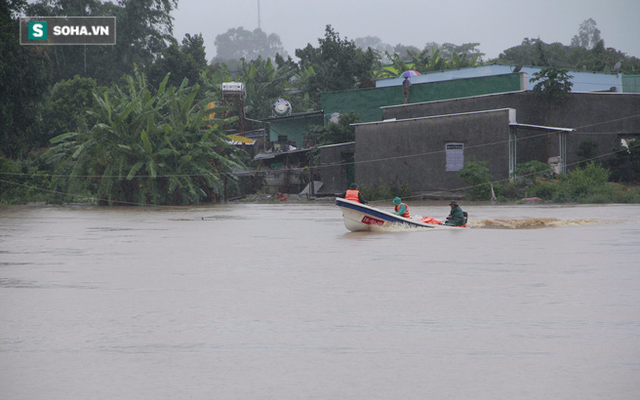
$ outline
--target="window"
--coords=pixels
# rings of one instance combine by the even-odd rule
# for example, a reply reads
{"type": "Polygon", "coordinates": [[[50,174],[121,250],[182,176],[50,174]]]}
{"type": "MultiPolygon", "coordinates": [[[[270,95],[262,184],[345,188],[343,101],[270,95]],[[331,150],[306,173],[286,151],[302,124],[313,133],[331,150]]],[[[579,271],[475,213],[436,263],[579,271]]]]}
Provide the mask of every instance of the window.
{"type": "Polygon", "coordinates": [[[450,172],[454,172],[459,171],[464,167],[464,144],[460,143],[446,143],[446,171],[450,172]]]}

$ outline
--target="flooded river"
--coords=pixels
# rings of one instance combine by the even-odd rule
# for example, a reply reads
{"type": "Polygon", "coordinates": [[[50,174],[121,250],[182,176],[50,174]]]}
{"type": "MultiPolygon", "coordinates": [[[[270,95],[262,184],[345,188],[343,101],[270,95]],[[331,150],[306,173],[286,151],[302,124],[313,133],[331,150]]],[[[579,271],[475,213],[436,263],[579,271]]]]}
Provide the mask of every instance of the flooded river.
{"type": "MultiPolygon", "coordinates": [[[[509,205],[461,206],[470,213],[471,229],[433,231],[410,229],[370,233],[351,233],[344,228],[340,210],[329,202],[308,204],[240,204],[182,208],[129,208],[21,206],[0,207],[0,398],[10,400],[101,399],[170,400],[189,399],[342,399],[472,399],[501,400],[579,399],[636,400],[640,395],[640,205],[571,206],[509,205]]],[[[412,214],[444,219],[450,209],[445,203],[409,203],[412,214]]]]}

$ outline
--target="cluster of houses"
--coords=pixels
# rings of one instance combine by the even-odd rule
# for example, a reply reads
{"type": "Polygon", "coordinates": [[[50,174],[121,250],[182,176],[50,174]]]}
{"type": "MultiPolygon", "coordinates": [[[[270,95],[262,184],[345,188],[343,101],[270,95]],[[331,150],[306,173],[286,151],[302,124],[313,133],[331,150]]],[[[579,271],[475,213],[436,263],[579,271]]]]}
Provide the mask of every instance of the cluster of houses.
{"type": "Polygon", "coordinates": [[[322,94],[322,111],[294,113],[291,105],[284,113],[282,107],[269,118],[262,121],[266,129],[245,134],[253,141],[250,152],[260,166],[256,171],[243,171],[244,176],[261,174],[271,192],[299,193],[303,191],[312,195],[333,194],[344,191],[351,182],[370,187],[393,184],[407,185],[414,194],[457,190],[466,186],[457,173],[470,161],[485,161],[492,176],[498,180],[515,179],[516,165],[536,160],[550,164],[559,173],[564,173],[581,161],[578,155],[580,144],[586,141],[596,142],[594,158],[606,157],[624,141],[640,138],[640,76],[582,71],[569,71],[573,85],[572,91],[562,101],[554,102],[531,91],[534,85],[530,80],[542,67],[487,65],[462,69],[430,73],[409,77],[412,84],[407,105],[402,90],[402,78],[377,80],[375,87],[322,94]],[[311,126],[329,124],[342,114],[355,111],[361,121],[355,125],[355,141],[320,147],[311,165],[307,153],[311,150],[305,142],[305,134],[311,126]]]}

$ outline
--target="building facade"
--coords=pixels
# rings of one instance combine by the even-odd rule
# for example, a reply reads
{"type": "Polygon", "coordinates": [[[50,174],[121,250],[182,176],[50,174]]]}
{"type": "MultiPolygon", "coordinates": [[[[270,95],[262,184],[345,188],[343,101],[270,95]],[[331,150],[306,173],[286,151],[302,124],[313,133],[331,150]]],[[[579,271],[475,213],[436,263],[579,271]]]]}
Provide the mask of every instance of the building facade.
{"type": "Polygon", "coordinates": [[[559,162],[561,171],[574,166],[581,160],[577,154],[580,144],[587,140],[597,143],[596,158],[611,156],[614,147],[620,146],[622,139],[640,137],[640,95],[604,93],[569,93],[564,101],[553,104],[529,91],[515,92],[394,106],[383,108],[384,121],[356,124],[355,157],[355,177],[360,184],[370,186],[386,184],[393,182],[399,185],[406,184],[415,192],[422,192],[464,189],[466,183],[458,177],[458,172],[468,161],[486,161],[491,175],[499,181],[512,179],[517,165],[528,161],[559,162]]]}

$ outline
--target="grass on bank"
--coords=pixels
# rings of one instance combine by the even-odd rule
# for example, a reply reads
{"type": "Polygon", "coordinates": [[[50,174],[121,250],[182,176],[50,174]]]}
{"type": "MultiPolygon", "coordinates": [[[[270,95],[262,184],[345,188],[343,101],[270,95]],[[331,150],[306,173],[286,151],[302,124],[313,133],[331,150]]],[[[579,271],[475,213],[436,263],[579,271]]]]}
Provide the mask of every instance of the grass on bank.
{"type": "Polygon", "coordinates": [[[492,185],[497,200],[505,202],[512,201],[518,202],[525,198],[539,198],[544,201],[555,203],[599,204],[612,203],[640,203],[640,187],[610,182],[611,172],[600,164],[593,162],[580,166],[564,175],[554,175],[552,171],[547,164],[533,161],[522,165],[516,172],[518,178],[510,182],[493,184],[485,162],[471,162],[460,172],[460,176],[469,183],[466,200],[486,201],[492,198],[492,185]]]}

